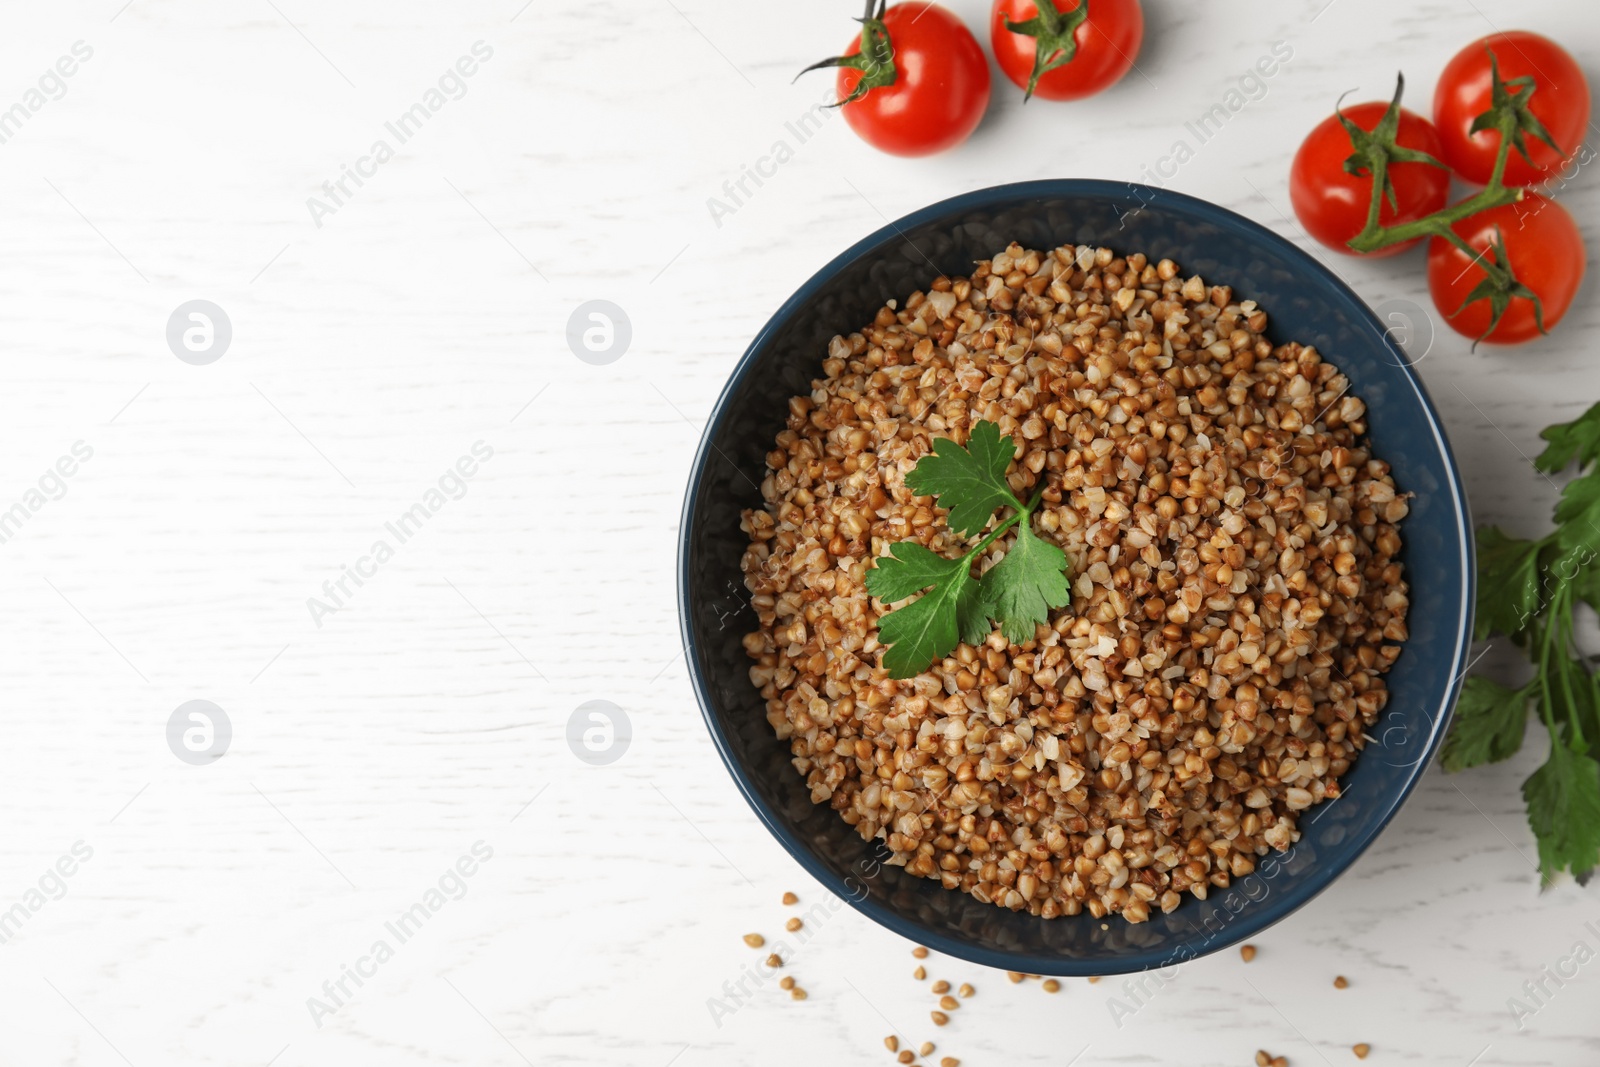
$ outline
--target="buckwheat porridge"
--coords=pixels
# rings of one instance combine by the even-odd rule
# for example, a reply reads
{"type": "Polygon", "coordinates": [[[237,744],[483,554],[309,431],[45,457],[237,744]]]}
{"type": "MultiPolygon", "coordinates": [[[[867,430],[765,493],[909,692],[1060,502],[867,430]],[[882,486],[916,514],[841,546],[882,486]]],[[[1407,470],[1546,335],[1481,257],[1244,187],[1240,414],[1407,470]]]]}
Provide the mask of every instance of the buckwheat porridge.
{"type": "MultiPolygon", "coordinates": [[[[905,870],[999,906],[1047,917],[1116,912],[1135,923],[1251,872],[1262,855],[1291,846],[1301,812],[1333,798],[1387,700],[1383,677],[1406,637],[1407,587],[1396,559],[1407,505],[1382,461],[1366,450],[1364,406],[1339,370],[1312,347],[1265,340],[1266,312],[1166,262],[1067,245],[1048,254],[1012,246],[963,277],[942,277],[831,343],[811,392],[790,400],[788,423],[768,456],[762,508],[744,513],[744,571],[760,625],[744,642],[769,720],[817,804],[827,804],[864,838],[880,838],[905,870]],[[895,679],[883,665],[878,620],[896,606],[869,596],[866,576],[893,543],[911,540],[950,560],[970,550],[980,531],[957,536],[932,498],[913,494],[905,477],[940,437],[964,444],[978,421],[996,422],[1016,452],[1005,477],[1019,500],[1041,494],[1031,531],[1065,552],[1071,599],[1019,645],[996,628],[976,644],[962,643],[913,678],[895,679]]],[[[1013,529],[977,557],[973,577],[993,567],[1018,534],[1013,529]]]]}

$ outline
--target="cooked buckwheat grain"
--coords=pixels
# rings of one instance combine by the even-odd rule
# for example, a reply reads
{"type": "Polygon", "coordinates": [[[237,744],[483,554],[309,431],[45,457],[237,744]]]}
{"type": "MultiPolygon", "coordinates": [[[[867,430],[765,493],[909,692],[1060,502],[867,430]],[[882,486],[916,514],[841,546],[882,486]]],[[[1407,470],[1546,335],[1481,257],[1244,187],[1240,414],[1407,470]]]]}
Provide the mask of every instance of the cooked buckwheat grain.
{"type": "MultiPolygon", "coordinates": [[[[761,488],[765,507],[744,513],[744,571],[760,627],[744,639],[768,718],[817,804],[828,804],[865,839],[879,838],[906,870],[999,906],[1043,916],[1117,913],[1135,923],[1252,872],[1259,857],[1294,843],[1299,813],[1332,797],[1387,701],[1382,677],[1406,636],[1407,589],[1396,559],[1407,502],[1365,442],[1365,408],[1345,377],[1312,347],[1266,340],[1264,311],[1165,262],[1070,245],[1045,254],[1012,246],[963,277],[941,277],[900,305],[891,300],[862,331],[833,338],[811,393],[793,398],[761,488]],[[1019,646],[995,632],[978,646],[962,645],[911,680],[892,680],[880,665],[877,620],[893,607],[866,594],[866,571],[894,542],[911,538],[950,558],[964,549],[933,500],[910,493],[904,476],[940,436],[964,442],[976,421],[996,421],[1017,447],[1009,479],[1020,499],[1044,486],[1033,528],[1067,552],[1074,598],[1019,646]]],[[[977,563],[979,574],[1001,558],[1010,534],[977,563]]]]}

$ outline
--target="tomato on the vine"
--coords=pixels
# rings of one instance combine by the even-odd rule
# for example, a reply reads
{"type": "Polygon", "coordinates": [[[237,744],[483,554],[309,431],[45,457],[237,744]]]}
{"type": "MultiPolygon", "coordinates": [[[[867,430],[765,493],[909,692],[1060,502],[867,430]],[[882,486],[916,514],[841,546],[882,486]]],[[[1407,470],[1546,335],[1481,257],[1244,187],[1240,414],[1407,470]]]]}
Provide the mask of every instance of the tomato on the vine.
{"type": "Polygon", "coordinates": [[[1474,122],[1498,103],[1493,98],[1491,52],[1512,95],[1506,103],[1531,121],[1515,134],[1518,147],[1525,148],[1532,162],[1514,149],[1507,158],[1502,182],[1510,186],[1529,186],[1560,172],[1579,149],[1589,122],[1591,104],[1589,88],[1581,67],[1559,44],[1526,30],[1492,34],[1466,47],[1448,62],[1437,84],[1434,101],[1434,119],[1443,143],[1442,159],[1468,182],[1483,185],[1489,182],[1502,135],[1490,127],[1473,132],[1474,122]]]}
{"type": "MultiPolygon", "coordinates": [[[[1312,130],[1300,147],[1291,165],[1290,196],[1296,215],[1308,233],[1324,245],[1347,254],[1358,254],[1346,244],[1363,230],[1370,208],[1373,182],[1372,174],[1352,175],[1344,167],[1354,148],[1351,136],[1336,114],[1327,118],[1312,130]]],[[[1379,223],[1385,226],[1421,219],[1445,207],[1451,174],[1441,166],[1409,161],[1388,164],[1387,175],[1393,191],[1393,199],[1386,194],[1380,208],[1379,223]]],[[[1397,145],[1438,157],[1441,149],[1439,135],[1428,120],[1402,107],[1398,112],[1397,145]]],[[[1374,131],[1390,104],[1370,101],[1343,110],[1343,115],[1363,131],[1374,131]]],[[[1421,238],[1365,254],[1381,257],[1396,254],[1416,245],[1421,238]]]]}
{"type": "Polygon", "coordinates": [[[869,0],[866,18],[861,19],[862,33],[843,54],[807,68],[839,67],[835,86],[846,122],[865,141],[890,154],[917,157],[942,151],[962,142],[974,131],[986,109],[991,89],[988,62],[976,38],[959,18],[936,3],[904,2],[886,9],[880,0],[875,14],[869,0]]]}
{"type": "Polygon", "coordinates": [[[1479,212],[1454,224],[1453,231],[1479,253],[1475,259],[1441,236],[1431,239],[1428,257],[1428,280],[1433,301],[1450,325],[1460,333],[1494,343],[1521,343],[1555,327],[1570,307],[1584,276],[1586,253],[1581,233],[1568,211],[1555,201],[1529,192],[1520,201],[1479,212]],[[1515,274],[1516,288],[1507,298],[1481,294],[1480,286],[1490,271],[1508,268],[1515,274]]]}
{"type": "Polygon", "coordinates": [[[1093,95],[1116,83],[1132,68],[1143,40],[1144,20],[1139,0],[1093,0],[1092,10],[1087,0],[995,0],[991,15],[991,42],[997,61],[1005,74],[1028,94],[1052,100],[1071,100],[1093,95]],[[1041,10],[1039,3],[1049,4],[1049,11],[1041,10]]]}

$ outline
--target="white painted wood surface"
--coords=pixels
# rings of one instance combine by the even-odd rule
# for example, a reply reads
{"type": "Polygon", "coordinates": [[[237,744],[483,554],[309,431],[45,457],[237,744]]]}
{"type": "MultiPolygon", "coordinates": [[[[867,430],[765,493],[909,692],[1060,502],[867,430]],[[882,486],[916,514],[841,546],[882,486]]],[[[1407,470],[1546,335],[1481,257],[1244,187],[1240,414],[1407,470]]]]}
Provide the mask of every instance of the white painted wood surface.
{"type": "MultiPolygon", "coordinates": [[[[1448,780],[1435,770],[1378,844],[1334,888],[1262,938],[1254,964],[1229,953],[1187,965],[1119,1027],[1111,1010],[1121,984],[1070,982],[1056,998],[966,965],[934,960],[933,973],[980,987],[947,1030],[931,1028],[906,945],[847,909],[827,918],[791,964],[811,998],[794,1004],[769,985],[720,1020],[707,1006],[754,961],[739,934],[781,930],[780,892],[819,893],[757,825],[713,755],[678,659],[671,564],[682,488],[702,417],[750,335],[805,276],[883,221],[957,191],[1008,180],[1069,175],[1138,179],[1275,41],[1289,42],[1294,58],[1168,181],[1306,240],[1286,215],[1288,154],[1345,89],[1381,98],[1404,67],[1420,110],[1445,59],[1503,19],[1560,37],[1592,74],[1600,68],[1600,27],[1581,0],[1506,5],[1332,0],[1216,5],[1147,0],[1148,38],[1136,75],[1095,103],[1027,105],[1003,83],[977,136],[945,157],[910,163],[876,155],[834,117],[720,226],[706,206],[829,88],[827,75],[791,76],[846,41],[855,4],[476,2],[458,5],[294,0],[77,0],[0,10],[0,111],[19,101],[80,40],[94,53],[0,148],[1,511],[82,440],[94,453],[0,550],[0,590],[6,607],[0,911],[22,901],[27,918],[0,948],[0,1064],[676,1064],[890,1062],[880,1040],[891,1029],[966,1062],[1249,1064],[1260,1047],[1305,1064],[1353,1062],[1350,1044],[1372,1043],[1371,1064],[1593,1064],[1600,1056],[1600,962],[1581,967],[1520,1030],[1506,1003],[1583,942],[1600,949],[1600,892],[1567,882],[1539,893],[1518,789],[1544,742],[1509,764],[1448,780]],[[319,627],[306,607],[480,440],[493,457],[319,627]],[[178,361],[163,338],[172,309],[196,297],[220,304],[234,327],[230,349],[207,367],[178,361]],[[231,749],[209,767],[181,763],[165,742],[171,711],[191,698],[215,701],[232,721],[231,749]],[[632,747],[611,766],[585,766],[564,741],[569,714],[593,698],[627,709],[632,747]],[[589,298],[624,307],[634,336],[620,361],[592,367],[567,349],[567,316],[589,298]],[[385,130],[481,40],[492,54],[403,146],[385,130]],[[493,853],[405,944],[385,930],[479,842],[493,853]],[[383,137],[395,151],[319,225],[306,202],[383,137]],[[307,1005],[382,938],[396,951],[321,1026],[307,1005]],[[27,895],[80,840],[93,856],[38,899],[27,895]]],[[[1538,428],[1600,397],[1592,281],[1555,337],[1521,350],[1478,350],[1443,329],[1420,366],[1459,450],[1478,520],[1539,531],[1554,493],[1528,472],[1538,428]]],[[[1427,300],[1419,254],[1401,260],[1334,265],[1368,299],[1427,300]]],[[[1600,185],[1585,171],[1561,195],[1600,241],[1600,185]]],[[[986,2],[950,5],[980,28],[986,2]]]]}

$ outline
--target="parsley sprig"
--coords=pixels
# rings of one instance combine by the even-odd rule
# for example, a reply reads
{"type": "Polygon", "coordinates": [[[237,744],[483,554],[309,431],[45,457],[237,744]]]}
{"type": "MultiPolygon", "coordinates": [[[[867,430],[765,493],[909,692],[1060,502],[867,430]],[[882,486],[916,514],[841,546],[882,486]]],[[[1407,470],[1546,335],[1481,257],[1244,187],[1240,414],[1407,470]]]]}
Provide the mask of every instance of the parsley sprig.
{"type": "Polygon", "coordinates": [[[1467,678],[1441,758],[1449,772],[1506,759],[1520,750],[1529,707],[1534,707],[1549,733],[1548,759],[1522,786],[1528,817],[1537,840],[1541,871],[1546,885],[1564,868],[1585,881],[1600,861],[1600,676],[1592,672],[1574,640],[1574,610],[1580,601],[1600,610],[1600,445],[1600,403],[1572,422],[1548,427],[1541,435],[1549,443],[1534,463],[1545,474],[1557,474],[1575,460],[1580,473],[1565,485],[1555,511],[1556,528],[1540,539],[1514,539],[1493,526],[1478,529],[1479,571],[1476,637],[1482,639],[1497,631],[1510,637],[1535,668],[1534,677],[1520,688],[1510,689],[1480,675],[1467,678]]]}
{"type": "Polygon", "coordinates": [[[1034,534],[1031,521],[1044,487],[1024,504],[1013,492],[1005,476],[1016,447],[994,422],[980,421],[973,428],[966,447],[949,438],[935,439],[932,452],[922,457],[906,478],[907,487],[920,496],[933,496],[948,512],[946,524],[957,535],[970,538],[983,531],[999,508],[1011,511],[960,558],[947,559],[915,541],[900,541],[867,572],[866,585],[870,594],[887,604],[924,594],[879,618],[879,641],[888,647],[882,661],[893,679],[914,678],[961,643],[976,645],[989,636],[993,619],[1009,642],[1020,643],[1031,640],[1051,609],[1067,606],[1071,598],[1065,552],[1034,534]],[[978,579],[971,575],[972,566],[997,540],[1016,527],[1017,535],[1004,557],[978,579]]]}

